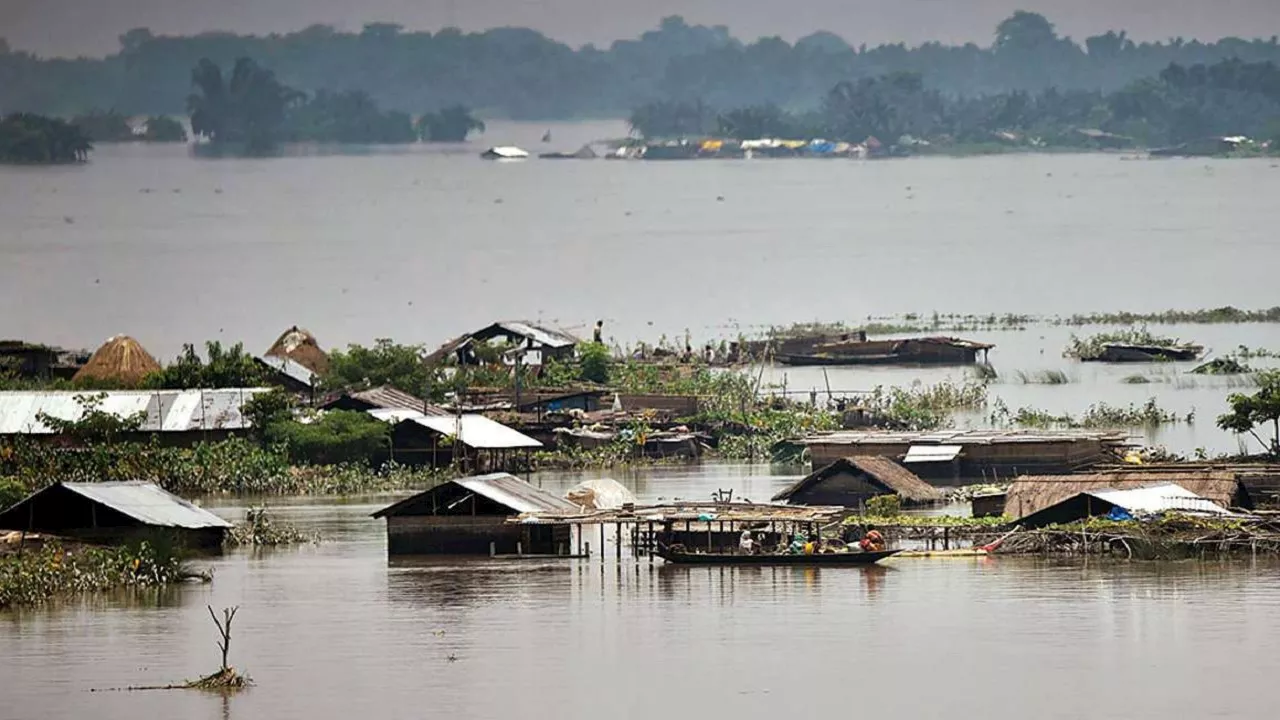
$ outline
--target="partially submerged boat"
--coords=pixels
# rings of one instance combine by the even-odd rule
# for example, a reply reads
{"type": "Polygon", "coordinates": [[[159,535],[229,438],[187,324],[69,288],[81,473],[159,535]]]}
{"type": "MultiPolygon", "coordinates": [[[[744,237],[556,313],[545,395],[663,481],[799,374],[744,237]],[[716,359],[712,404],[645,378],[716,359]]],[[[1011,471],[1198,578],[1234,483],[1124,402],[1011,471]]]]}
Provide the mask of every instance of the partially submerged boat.
{"type": "Polygon", "coordinates": [[[776,361],[782,364],[798,366],[886,365],[961,365],[974,364],[992,348],[990,344],[950,337],[931,337],[890,340],[868,340],[863,332],[835,337],[819,337],[802,340],[783,341],[776,349],[776,361]]]}
{"type": "Polygon", "coordinates": [[[659,543],[653,553],[668,563],[677,564],[716,565],[749,565],[846,566],[871,565],[901,552],[901,550],[831,552],[810,554],[783,554],[765,553],[757,554],[714,552],[691,552],[678,546],[670,546],[659,543]]]}

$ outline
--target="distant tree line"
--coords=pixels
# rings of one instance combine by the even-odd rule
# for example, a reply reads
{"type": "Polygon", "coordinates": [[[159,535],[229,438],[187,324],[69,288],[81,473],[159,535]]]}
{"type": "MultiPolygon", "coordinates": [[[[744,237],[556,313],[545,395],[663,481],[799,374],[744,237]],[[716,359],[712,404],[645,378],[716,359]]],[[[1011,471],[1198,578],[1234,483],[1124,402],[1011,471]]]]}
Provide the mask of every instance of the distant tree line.
{"type": "Polygon", "coordinates": [[[1171,65],[1154,77],[1144,78],[1114,92],[1048,89],[1034,93],[1020,90],[972,97],[953,97],[928,87],[919,73],[899,73],[842,81],[830,89],[818,109],[793,113],[773,103],[718,111],[708,102],[661,101],[642,105],[631,112],[630,122],[635,132],[647,138],[715,136],[745,140],[756,138],[819,138],[861,143],[870,136],[891,144],[905,137],[965,143],[991,142],[995,137],[1025,137],[1052,146],[1081,146],[1093,143],[1123,143],[1147,147],[1193,142],[1214,136],[1241,135],[1280,142],[1280,68],[1270,62],[1248,63],[1233,58],[1210,65],[1171,65]]]}
{"type": "Polygon", "coordinates": [[[416,126],[409,114],[396,110],[383,111],[368,93],[361,91],[339,91],[319,90],[311,97],[280,82],[273,73],[250,58],[238,58],[227,75],[212,61],[204,57],[191,72],[192,91],[187,100],[193,132],[220,146],[227,146],[249,154],[266,152],[282,142],[363,143],[407,143],[422,139],[429,141],[463,141],[472,130],[484,130],[484,124],[472,117],[467,107],[455,106],[424,114],[416,126]]]}
{"type": "Polygon", "coordinates": [[[1077,40],[1059,35],[1046,17],[1020,11],[998,25],[989,46],[928,43],[913,48],[902,44],[853,47],[832,33],[818,32],[791,43],[773,36],[742,43],[723,26],[688,25],[680,17],[666,17],[656,29],[600,49],[591,45],[575,49],[528,29],[500,28],[469,34],[450,28],[435,32],[406,32],[397,24],[375,23],[354,34],[318,24],[294,33],[258,36],[211,32],[189,37],[157,35],[142,27],[121,35],[119,52],[102,59],[44,59],[0,45],[0,112],[24,111],[71,116],[96,108],[115,108],[126,114],[178,114],[189,88],[189,70],[205,57],[222,67],[248,56],[275,72],[283,84],[312,95],[319,90],[363,90],[381,107],[408,113],[460,105],[483,110],[486,115],[526,119],[620,116],[639,104],[663,100],[681,102],[703,101],[715,107],[749,107],[771,104],[794,110],[816,110],[836,83],[906,72],[920,75],[925,87],[949,97],[997,95],[1019,91],[1035,94],[1051,88],[1111,93],[1174,64],[1189,67],[1234,58],[1251,63],[1280,60],[1280,45],[1275,37],[1263,40],[1223,39],[1212,43],[1178,38],[1163,42],[1135,42],[1120,30],[1077,40]]]}

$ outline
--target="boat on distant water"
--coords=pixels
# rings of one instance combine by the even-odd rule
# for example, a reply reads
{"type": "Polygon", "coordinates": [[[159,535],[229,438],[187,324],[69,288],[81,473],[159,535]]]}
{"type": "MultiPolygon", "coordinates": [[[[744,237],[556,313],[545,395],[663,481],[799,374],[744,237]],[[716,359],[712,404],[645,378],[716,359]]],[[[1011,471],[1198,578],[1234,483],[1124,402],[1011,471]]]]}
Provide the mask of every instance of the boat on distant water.
{"type": "Polygon", "coordinates": [[[515,160],[526,159],[530,156],[528,152],[520,148],[513,146],[498,146],[487,149],[481,156],[483,159],[500,160],[515,160]]]}
{"type": "MultiPolygon", "coordinates": [[[[868,340],[863,332],[834,336],[817,336],[777,341],[773,348],[777,363],[794,366],[885,365],[963,365],[977,363],[979,354],[984,356],[993,346],[989,344],[949,337],[910,338],[897,340],[868,340]]],[[[745,349],[755,355],[769,349],[770,340],[751,344],[745,349]]]]}
{"type": "Polygon", "coordinates": [[[654,552],[666,562],[674,564],[717,565],[747,565],[846,566],[870,565],[899,553],[901,549],[865,552],[858,551],[810,554],[776,554],[710,553],[690,552],[677,546],[670,546],[659,543],[654,552]]]}

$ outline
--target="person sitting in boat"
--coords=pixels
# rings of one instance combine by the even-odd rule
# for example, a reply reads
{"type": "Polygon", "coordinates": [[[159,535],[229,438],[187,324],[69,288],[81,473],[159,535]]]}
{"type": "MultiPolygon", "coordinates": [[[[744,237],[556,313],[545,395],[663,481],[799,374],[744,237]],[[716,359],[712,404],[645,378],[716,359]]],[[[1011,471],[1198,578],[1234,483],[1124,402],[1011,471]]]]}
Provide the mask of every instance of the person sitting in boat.
{"type": "Polygon", "coordinates": [[[741,554],[750,555],[755,553],[755,542],[750,531],[749,530],[745,530],[741,533],[739,549],[741,554]]]}
{"type": "Polygon", "coordinates": [[[864,552],[877,552],[884,551],[886,547],[885,542],[881,534],[876,529],[871,529],[865,534],[864,538],[860,541],[859,545],[864,552]]]}

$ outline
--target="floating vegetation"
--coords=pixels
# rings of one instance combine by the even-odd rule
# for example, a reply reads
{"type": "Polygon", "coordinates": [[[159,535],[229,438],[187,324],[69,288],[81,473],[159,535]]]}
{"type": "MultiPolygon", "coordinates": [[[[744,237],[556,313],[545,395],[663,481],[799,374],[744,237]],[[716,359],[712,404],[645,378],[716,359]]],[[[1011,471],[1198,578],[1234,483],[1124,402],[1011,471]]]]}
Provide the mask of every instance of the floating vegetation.
{"type": "Polygon", "coordinates": [[[38,549],[0,558],[0,607],[37,604],[57,596],[127,587],[141,588],[162,586],[182,581],[192,576],[173,548],[143,541],[135,547],[103,548],[80,546],[72,548],[50,541],[38,549]]]}
{"type": "Polygon", "coordinates": [[[257,506],[247,509],[244,522],[235,525],[228,534],[226,544],[232,546],[246,546],[261,547],[316,543],[320,541],[319,533],[308,534],[298,530],[295,526],[277,521],[266,506],[257,506]]]}
{"type": "Polygon", "coordinates": [[[1122,383],[1127,384],[1148,384],[1152,382],[1150,378],[1144,375],[1136,374],[1134,375],[1129,375],[1122,379],[1122,383]]]}
{"type": "Polygon", "coordinates": [[[1231,357],[1222,357],[1203,363],[1189,372],[1199,375],[1239,375],[1253,372],[1250,367],[1231,357]]]}
{"type": "Polygon", "coordinates": [[[1085,360],[1090,360],[1102,357],[1108,345],[1117,344],[1133,345],[1171,349],[1180,347],[1181,343],[1178,339],[1155,335],[1143,327],[1096,334],[1083,339],[1073,334],[1070,337],[1068,346],[1064,352],[1064,356],[1085,360]]]}
{"type": "Polygon", "coordinates": [[[1120,312],[1074,315],[1060,320],[1060,324],[1076,326],[1091,325],[1181,324],[1229,324],[1252,323],[1280,323],[1280,306],[1258,310],[1243,310],[1228,306],[1218,308],[1183,311],[1176,310],[1148,313],[1120,312]]]}
{"type": "Polygon", "coordinates": [[[1280,358],[1280,352],[1273,351],[1263,348],[1251,348],[1242,344],[1232,351],[1227,353],[1226,357],[1237,358],[1243,360],[1269,358],[1280,358]]]}
{"type": "Polygon", "coordinates": [[[1009,426],[1042,429],[1058,428],[1075,429],[1098,429],[1151,427],[1181,423],[1194,423],[1195,411],[1182,415],[1161,408],[1153,397],[1140,405],[1116,406],[1100,403],[1093,404],[1081,415],[1077,417],[1068,413],[1056,414],[1040,409],[1024,407],[1012,412],[1000,399],[996,401],[987,419],[992,425],[1003,427],[1009,426]]]}

